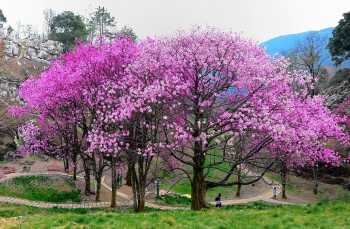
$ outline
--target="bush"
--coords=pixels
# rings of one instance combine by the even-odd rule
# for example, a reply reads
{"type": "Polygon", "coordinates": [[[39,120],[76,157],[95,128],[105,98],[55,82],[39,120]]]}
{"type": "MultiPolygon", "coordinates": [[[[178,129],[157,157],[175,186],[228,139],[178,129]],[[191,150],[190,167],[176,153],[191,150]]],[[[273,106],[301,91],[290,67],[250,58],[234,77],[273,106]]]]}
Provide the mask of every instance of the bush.
{"type": "Polygon", "coordinates": [[[186,205],[186,206],[191,204],[191,198],[188,197],[184,195],[174,194],[167,194],[159,197],[158,200],[168,205],[186,205]]]}

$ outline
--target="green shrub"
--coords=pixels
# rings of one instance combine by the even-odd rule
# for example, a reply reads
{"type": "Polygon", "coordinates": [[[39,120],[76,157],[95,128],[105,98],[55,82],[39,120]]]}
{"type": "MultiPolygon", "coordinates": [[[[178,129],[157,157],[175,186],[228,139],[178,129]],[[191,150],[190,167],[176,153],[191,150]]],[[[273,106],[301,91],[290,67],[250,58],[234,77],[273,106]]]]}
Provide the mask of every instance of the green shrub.
{"type": "Polygon", "coordinates": [[[183,195],[175,194],[167,194],[159,197],[158,200],[164,203],[164,204],[171,205],[185,205],[187,206],[191,204],[191,198],[189,198],[183,195]]]}
{"type": "Polygon", "coordinates": [[[71,180],[67,180],[63,178],[53,178],[45,176],[25,176],[21,177],[17,177],[11,180],[4,183],[0,184],[0,196],[8,196],[26,199],[36,201],[41,201],[59,203],[70,201],[73,202],[80,202],[81,198],[80,194],[80,190],[77,189],[74,184],[71,180]]]}

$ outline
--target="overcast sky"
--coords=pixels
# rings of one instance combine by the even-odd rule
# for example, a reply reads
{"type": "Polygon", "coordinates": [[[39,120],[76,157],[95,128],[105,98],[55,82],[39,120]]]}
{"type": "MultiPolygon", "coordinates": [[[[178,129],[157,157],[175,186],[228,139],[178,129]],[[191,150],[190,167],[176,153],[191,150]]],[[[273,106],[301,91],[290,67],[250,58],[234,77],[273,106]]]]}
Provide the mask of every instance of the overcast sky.
{"type": "Polygon", "coordinates": [[[59,12],[69,10],[86,16],[99,5],[107,7],[116,18],[119,26],[124,25],[131,26],[141,38],[149,36],[168,34],[178,29],[189,28],[194,25],[215,26],[224,29],[242,33],[246,36],[261,41],[280,35],[319,29],[336,26],[344,12],[350,11],[350,0],[0,0],[0,7],[14,28],[19,20],[23,24],[31,24],[39,30],[43,29],[43,10],[49,8],[59,12]]]}

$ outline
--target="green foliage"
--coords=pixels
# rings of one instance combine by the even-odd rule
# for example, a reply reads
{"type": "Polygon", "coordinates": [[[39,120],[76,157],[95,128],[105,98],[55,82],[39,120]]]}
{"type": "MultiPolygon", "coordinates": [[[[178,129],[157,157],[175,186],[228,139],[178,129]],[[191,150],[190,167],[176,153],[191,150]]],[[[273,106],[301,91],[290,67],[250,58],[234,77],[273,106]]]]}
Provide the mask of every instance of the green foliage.
{"type": "Polygon", "coordinates": [[[343,14],[343,19],[340,20],[338,25],[335,28],[333,32],[333,36],[330,40],[328,46],[329,49],[332,56],[333,61],[338,65],[350,58],[350,38],[349,40],[350,34],[350,12],[346,12],[348,13],[343,14]]]}
{"type": "Polygon", "coordinates": [[[80,191],[74,187],[73,181],[53,179],[45,176],[25,176],[23,177],[17,177],[7,182],[0,184],[0,196],[8,196],[26,199],[36,201],[41,201],[58,203],[70,201],[75,202],[80,202],[80,191]]]}
{"type": "Polygon", "coordinates": [[[111,16],[110,11],[109,13],[105,7],[103,7],[99,6],[92,14],[88,22],[88,30],[90,35],[90,39],[96,38],[97,36],[102,37],[100,36],[113,37],[113,34],[112,29],[116,26],[115,17],[111,16]]]}
{"type": "Polygon", "coordinates": [[[0,8],[0,22],[7,22],[7,19],[4,15],[2,10],[0,8]]]}
{"type": "MultiPolygon", "coordinates": [[[[161,188],[167,190],[169,190],[176,193],[182,194],[186,194],[190,195],[191,193],[191,187],[190,183],[187,178],[184,178],[184,179],[180,181],[175,184],[169,183],[161,183],[161,188]]],[[[217,187],[207,190],[206,195],[206,200],[209,202],[214,200],[218,193],[222,193],[223,198],[232,197],[234,194],[236,190],[236,186],[228,186],[224,187],[217,187]]]]}
{"type": "MultiPolygon", "coordinates": [[[[0,214],[5,220],[15,216],[23,216],[21,219],[22,223],[20,228],[129,228],[235,228],[246,228],[250,229],[261,228],[341,228],[347,228],[350,224],[350,202],[334,201],[336,202],[322,202],[317,204],[305,206],[280,206],[258,203],[226,207],[219,209],[209,209],[195,212],[191,211],[160,211],[148,210],[144,213],[140,214],[125,212],[106,210],[86,210],[82,212],[75,210],[51,210],[37,209],[19,206],[5,205],[0,205],[0,214]]],[[[5,229],[7,225],[2,225],[5,229]]]]}
{"type": "Polygon", "coordinates": [[[73,48],[77,40],[85,41],[87,37],[87,31],[85,23],[80,15],[76,15],[72,12],[66,11],[54,17],[53,16],[50,26],[50,30],[49,39],[61,42],[64,46],[64,50],[67,51],[73,48]]]}
{"type": "Polygon", "coordinates": [[[163,204],[163,203],[167,205],[184,206],[189,206],[191,203],[191,199],[183,195],[175,194],[168,194],[160,196],[157,200],[158,203],[163,204]]]}
{"type": "Polygon", "coordinates": [[[130,27],[124,26],[121,30],[117,32],[117,37],[129,38],[130,39],[134,41],[138,40],[137,39],[137,36],[133,29],[130,27]]]}

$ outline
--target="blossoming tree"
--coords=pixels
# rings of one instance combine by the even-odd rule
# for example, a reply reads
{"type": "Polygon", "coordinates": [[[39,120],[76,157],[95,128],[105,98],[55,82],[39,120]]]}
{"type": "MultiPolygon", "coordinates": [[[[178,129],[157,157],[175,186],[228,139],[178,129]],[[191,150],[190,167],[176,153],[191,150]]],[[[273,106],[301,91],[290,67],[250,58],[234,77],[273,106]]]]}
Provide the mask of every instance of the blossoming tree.
{"type": "MultiPolygon", "coordinates": [[[[134,43],[127,39],[120,39],[110,44],[102,42],[97,45],[93,44],[81,44],[74,50],[67,53],[51,64],[50,68],[43,72],[40,76],[30,78],[21,85],[20,90],[20,96],[25,102],[24,108],[17,108],[17,112],[22,111],[36,114],[42,121],[54,126],[57,131],[61,132],[67,146],[70,146],[74,167],[74,171],[76,171],[78,155],[82,160],[85,173],[86,194],[90,193],[90,176],[91,166],[94,170],[94,174],[98,185],[98,192],[95,199],[99,200],[99,191],[103,169],[106,165],[104,159],[108,160],[114,170],[117,156],[117,152],[109,152],[104,155],[105,151],[88,151],[89,143],[87,140],[88,135],[96,119],[97,111],[100,105],[97,99],[98,94],[103,88],[107,80],[112,80],[117,81],[122,77],[127,66],[134,58],[136,50],[134,43]]],[[[116,189],[114,188],[112,194],[113,196],[111,205],[115,206],[115,193],[116,189]]]]}
{"type": "MultiPolygon", "coordinates": [[[[167,121],[163,127],[163,135],[166,148],[171,156],[193,170],[189,171],[182,168],[190,180],[192,188],[192,209],[199,210],[205,206],[205,193],[207,188],[237,183],[228,181],[237,167],[251,160],[257,160],[260,154],[272,144],[282,147],[285,142],[298,142],[298,147],[287,149],[295,154],[299,154],[301,146],[306,146],[311,141],[305,141],[297,133],[300,128],[307,127],[310,122],[317,127],[311,131],[309,127],[304,133],[309,139],[317,130],[323,130],[316,136],[323,140],[328,137],[325,130],[330,128],[336,132],[342,132],[337,127],[335,122],[329,122],[328,126],[321,123],[319,128],[317,118],[322,117],[326,120],[333,120],[322,103],[304,102],[306,93],[302,88],[298,91],[294,88],[296,83],[303,85],[307,76],[303,73],[289,71],[286,61],[279,59],[271,59],[262,48],[250,40],[246,40],[237,35],[221,32],[214,29],[203,30],[196,29],[189,32],[184,32],[176,36],[150,41],[151,48],[143,54],[145,59],[144,68],[148,76],[156,76],[151,88],[153,93],[161,97],[171,95],[167,105],[167,114],[162,119],[167,121]],[[246,147],[246,153],[241,157],[226,157],[229,150],[229,141],[239,141],[238,135],[246,135],[248,139],[246,147]],[[212,180],[207,176],[211,170],[219,170],[221,165],[229,163],[230,167],[227,174],[218,180],[212,180]],[[298,118],[298,112],[314,104],[318,109],[309,109],[319,114],[312,116],[305,114],[307,118],[301,120],[298,126],[293,126],[293,121],[298,118]],[[218,160],[209,162],[209,156],[215,148],[218,160]]],[[[269,161],[262,171],[262,175],[271,167],[274,161],[269,161]]],[[[263,176],[257,178],[246,183],[252,183],[263,176]]],[[[314,153],[311,149],[304,154],[314,153]]],[[[324,145],[316,145],[322,149],[324,145]]],[[[318,152],[330,152],[322,150],[318,152]]],[[[235,155],[234,150],[231,154],[235,155]]]]}
{"type": "Polygon", "coordinates": [[[50,68],[37,78],[31,78],[21,86],[20,95],[26,104],[24,108],[29,112],[38,114],[41,121],[54,126],[57,131],[68,131],[64,136],[72,136],[64,142],[72,147],[73,158],[81,157],[84,166],[86,182],[89,186],[90,170],[92,166],[99,190],[103,169],[107,161],[112,170],[112,208],[116,202],[116,182],[117,164],[126,161],[131,174],[135,211],[144,210],[146,187],[149,183],[149,173],[154,157],[160,155],[167,161],[172,168],[184,172],[191,183],[192,209],[199,210],[206,206],[205,194],[207,189],[219,186],[251,184],[259,180],[278,160],[289,165],[300,165],[311,164],[319,160],[329,163],[338,163],[338,157],[336,153],[326,148],[325,143],[329,138],[341,138],[343,134],[337,123],[337,117],[331,114],[324,105],[321,97],[307,98],[307,74],[289,69],[286,60],[270,58],[262,48],[252,41],[244,39],[237,35],[213,29],[195,29],[175,36],[144,40],[137,44],[127,39],[117,40],[111,44],[102,42],[98,45],[89,44],[81,45],[52,64],[50,68]],[[249,181],[231,181],[230,179],[238,168],[253,166],[259,167],[259,174],[249,181]],[[220,171],[222,176],[213,178],[208,175],[215,171],[220,171]]]}

